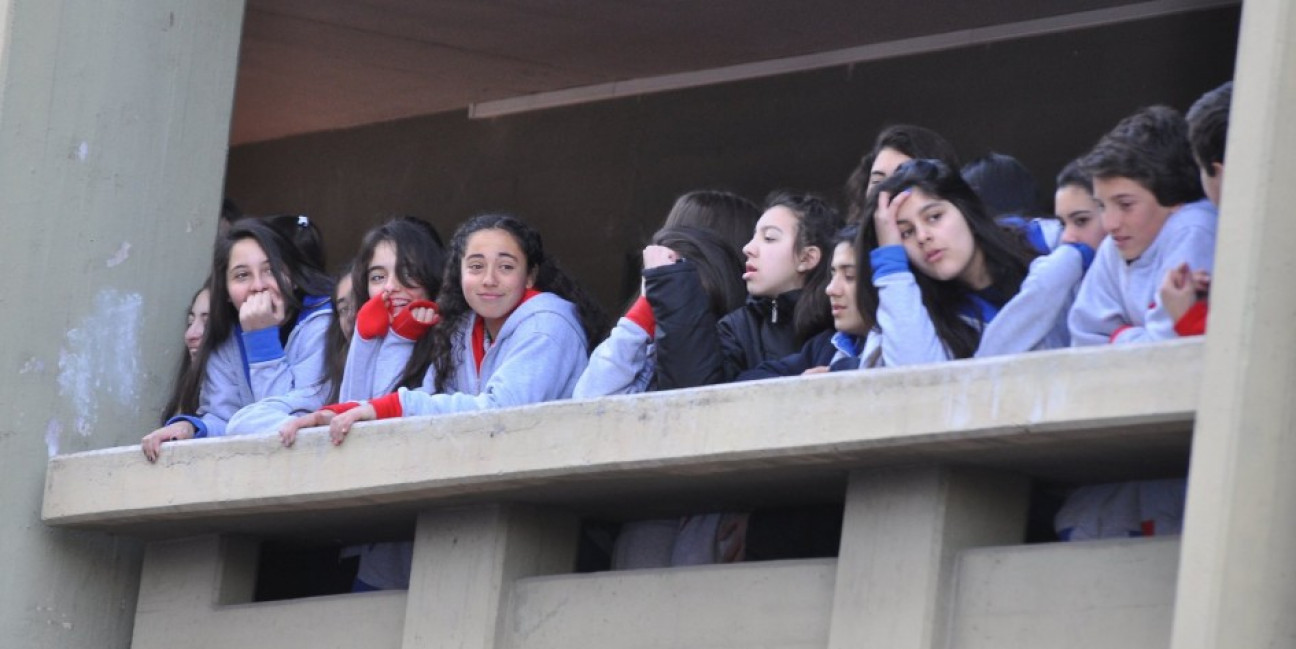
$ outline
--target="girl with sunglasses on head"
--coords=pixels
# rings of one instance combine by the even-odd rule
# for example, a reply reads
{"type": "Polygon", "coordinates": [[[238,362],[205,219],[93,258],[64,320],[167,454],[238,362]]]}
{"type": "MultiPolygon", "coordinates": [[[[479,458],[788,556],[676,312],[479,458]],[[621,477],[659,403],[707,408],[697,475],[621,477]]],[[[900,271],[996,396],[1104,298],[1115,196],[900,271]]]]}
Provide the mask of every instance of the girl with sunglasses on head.
{"type": "Polygon", "coordinates": [[[860,273],[873,281],[857,283],[858,302],[869,331],[863,354],[863,366],[894,366],[1062,347],[1070,344],[1065,319],[1081,279],[1093,257],[1093,249],[1079,242],[1065,244],[1046,255],[1032,246],[1021,231],[999,225],[957,171],[938,161],[919,159],[902,164],[871,196],[857,247],[860,273]]]}

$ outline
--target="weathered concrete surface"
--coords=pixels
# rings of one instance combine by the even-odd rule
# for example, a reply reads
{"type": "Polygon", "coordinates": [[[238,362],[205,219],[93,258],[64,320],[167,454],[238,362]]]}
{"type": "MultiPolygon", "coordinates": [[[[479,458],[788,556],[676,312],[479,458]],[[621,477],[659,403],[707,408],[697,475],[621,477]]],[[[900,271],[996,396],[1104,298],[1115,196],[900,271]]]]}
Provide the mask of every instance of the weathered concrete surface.
{"type": "Polygon", "coordinates": [[[818,649],[827,646],[828,619],[831,608],[836,560],[826,559],[639,571],[525,579],[516,584],[502,649],[564,649],[575,647],[638,649],[677,647],[743,647],[818,649]]]}
{"type": "Polygon", "coordinates": [[[1290,282],[1296,271],[1296,219],[1291,218],[1296,200],[1296,26],[1296,6],[1288,0],[1246,0],[1244,8],[1226,160],[1227,164],[1206,354],[1188,500],[1173,647],[1177,649],[1296,646],[1296,506],[1296,433],[1296,293],[1290,282]]]}
{"type": "Polygon", "coordinates": [[[941,467],[860,470],[852,474],[847,496],[828,648],[843,649],[860,646],[881,646],[897,649],[941,649],[948,646],[946,633],[953,594],[953,568],[959,552],[969,547],[1021,544],[1025,532],[1030,486],[1025,476],[941,467]]]}
{"type": "Polygon", "coordinates": [[[571,573],[575,562],[580,522],[570,514],[512,506],[488,506],[426,513],[419,517],[404,632],[404,647],[454,647],[462,649],[493,649],[499,645],[508,598],[517,579],[539,575],[571,573]]]}
{"type": "Polygon", "coordinates": [[[1140,539],[1123,539],[966,550],[960,555],[955,576],[955,602],[950,624],[950,649],[1000,649],[1006,647],[1046,647],[1050,649],[1140,649],[1168,646],[1175,598],[1174,590],[1179,556],[1178,537],[1140,539]]]}
{"type": "Polygon", "coordinates": [[[234,647],[274,647],[280,649],[345,648],[363,646],[377,649],[401,647],[401,631],[408,598],[403,590],[250,604],[256,564],[256,543],[245,540],[208,536],[151,543],[147,549],[140,590],[132,649],[167,649],[179,646],[196,649],[228,649],[234,647]]]}
{"type": "Polygon", "coordinates": [[[745,471],[823,473],[827,470],[953,460],[1014,470],[1033,466],[1068,470],[1079,477],[1112,465],[1144,466],[1185,457],[1199,373],[1200,340],[1122,349],[1063,350],[1026,356],[762,382],[580,402],[561,402],[484,413],[396,420],[358,426],[342,447],[331,447],[324,430],[305,432],[292,450],[281,447],[275,434],[169,444],[155,466],[133,447],[57,457],[50,461],[44,515],[48,523],[176,535],[189,522],[226,530],[240,517],[274,514],[264,525],[302,524],[331,511],[340,517],[372,514],[387,505],[427,506],[517,498],[571,503],[635,477],[641,491],[745,471]]]}
{"type": "Polygon", "coordinates": [[[186,303],[205,273],[220,198],[243,2],[239,0],[3,0],[0,4],[0,251],[5,277],[0,284],[0,375],[0,458],[0,555],[7,561],[0,573],[0,643],[7,647],[125,647],[130,639],[141,547],[131,540],[48,528],[38,519],[45,471],[50,456],[131,443],[154,427],[180,352],[186,303]]]}

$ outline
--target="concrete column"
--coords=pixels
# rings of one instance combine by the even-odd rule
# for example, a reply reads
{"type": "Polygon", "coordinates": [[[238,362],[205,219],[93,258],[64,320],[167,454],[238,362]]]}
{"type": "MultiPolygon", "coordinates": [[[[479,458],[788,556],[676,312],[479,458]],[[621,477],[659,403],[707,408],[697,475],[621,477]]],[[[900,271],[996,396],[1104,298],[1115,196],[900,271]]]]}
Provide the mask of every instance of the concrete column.
{"type": "Polygon", "coordinates": [[[211,536],[152,543],[147,547],[142,571],[132,648],[171,647],[181,644],[200,645],[203,640],[194,636],[195,629],[205,626],[217,606],[251,602],[254,591],[259,545],[251,539],[211,536]]]}
{"type": "Polygon", "coordinates": [[[7,647],[126,647],[130,641],[142,546],[109,536],[48,529],[39,520],[46,463],[55,454],[120,445],[136,441],[155,426],[182,349],[183,314],[189,298],[205,274],[220,201],[244,0],[0,0],[0,254],[5,274],[0,286],[0,423],[0,553],[7,565],[0,573],[0,636],[7,647]]]}
{"type": "Polygon", "coordinates": [[[579,521],[572,515],[513,506],[488,506],[479,508],[434,511],[421,515],[418,521],[403,644],[404,649],[443,647],[462,649],[492,649],[504,638],[503,627],[513,582],[523,577],[570,572],[574,565],[579,521]]]}
{"type": "Polygon", "coordinates": [[[848,490],[829,642],[829,648],[884,647],[891,649],[933,649],[945,647],[956,552],[969,547],[1021,543],[1025,530],[1030,482],[1022,476],[935,467],[877,471],[862,470],[852,474],[848,490]]]}
{"type": "Polygon", "coordinates": [[[1195,432],[1173,638],[1174,649],[1296,646],[1296,581],[1292,568],[1296,558],[1296,411],[1292,406],[1296,385],[1296,252],[1296,6],[1289,0],[1247,0],[1244,4],[1228,144],[1216,268],[1213,281],[1203,384],[1195,432]]]}

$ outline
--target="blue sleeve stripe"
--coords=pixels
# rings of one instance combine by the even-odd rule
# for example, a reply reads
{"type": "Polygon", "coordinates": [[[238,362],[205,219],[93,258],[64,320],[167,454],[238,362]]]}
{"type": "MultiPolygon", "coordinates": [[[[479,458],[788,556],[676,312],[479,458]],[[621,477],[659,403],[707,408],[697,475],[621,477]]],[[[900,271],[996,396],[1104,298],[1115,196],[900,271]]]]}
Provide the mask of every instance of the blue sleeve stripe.
{"type": "Polygon", "coordinates": [[[888,245],[878,247],[870,252],[870,262],[873,268],[873,280],[876,281],[888,275],[904,272],[910,272],[907,255],[902,245],[888,245]]]}
{"type": "Polygon", "coordinates": [[[242,339],[244,343],[249,363],[255,363],[283,358],[285,353],[279,338],[279,327],[269,327],[259,330],[242,332],[242,339]]]}
{"type": "Polygon", "coordinates": [[[198,417],[187,415],[178,415],[166,420],[166,426],[181,421],[186,421],[192,424],[195,428],[195,438],[204,438],[208,436],[208,432],[206,424],[198,417]]]}
{"type": "Polygon", "coordinates": [[[1082,269],[1086,272],[1091,266],[1095,256],[1095,250],[1086,244],[1079,242],[1073,242],[1068,244],[1076,249],[1080,254],[1082,258],[1082,269]]]}

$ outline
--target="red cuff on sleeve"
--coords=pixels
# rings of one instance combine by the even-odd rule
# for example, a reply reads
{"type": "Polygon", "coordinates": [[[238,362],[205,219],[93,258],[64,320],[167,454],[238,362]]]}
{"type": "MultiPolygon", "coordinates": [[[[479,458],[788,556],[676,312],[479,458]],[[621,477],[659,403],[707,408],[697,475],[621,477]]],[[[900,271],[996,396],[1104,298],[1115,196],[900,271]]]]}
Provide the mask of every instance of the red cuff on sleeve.
{"type": "Polygon", "coordinates": [[[418,300],[410,303],[393,318],[391,327],[394,332],[403,338],[413,341],[419,340],[429,329],[440,321],[439,309],[435,302],[424,300],[418,300]],[[431,308],[434,312],[432,322],[424,323],[414,318],[412,311],[417,308],[431,308]]]}
{"type": "Polygon", "coordinates": [[[1116,343],[1118,336],[1126,330],[1133,328],[1132,325],[1122,325],[1115,330],[1109,337],[1109,343],[1116,343]]]}
{"type": "Polygon", "coordinates": [[[370,400],[370,404],[374,409],[378,419],[386,419],[399,417],[403,416],[403,409],[401,405],[399,392],[389,394],[370,400]]]}
{"type": "Polygon", "coordinates": [[[366,340],[371,340],[387,333],[389,326],[390,318],[387,307],[380,294],[365,302],[359,310],[356,317],[356,328],[357,334],[366,340]]]}
{"type": "Polygon", "coordinates": [[[1206,332],[1206,323],[1209,309],[1207,300],[1197,300],[1190,308],[1175,324],[1175,332],[1184,337],[1202,335],[1206,332]]]}
{"type": "Polygon", "coordinates": [[[636,323],[648,334],[650,338],[655,336],[655,318],[648,301],[645,296],[640,296],[626,313],[625,317],[636,323]]]}
{"type": "Polygon", "coordinates": [[[322,406],[321,410],[327,410],[332,412],[335,414],[341,414],[357,407],[360,405],[358,402],[352,401],[322,406]]]}

